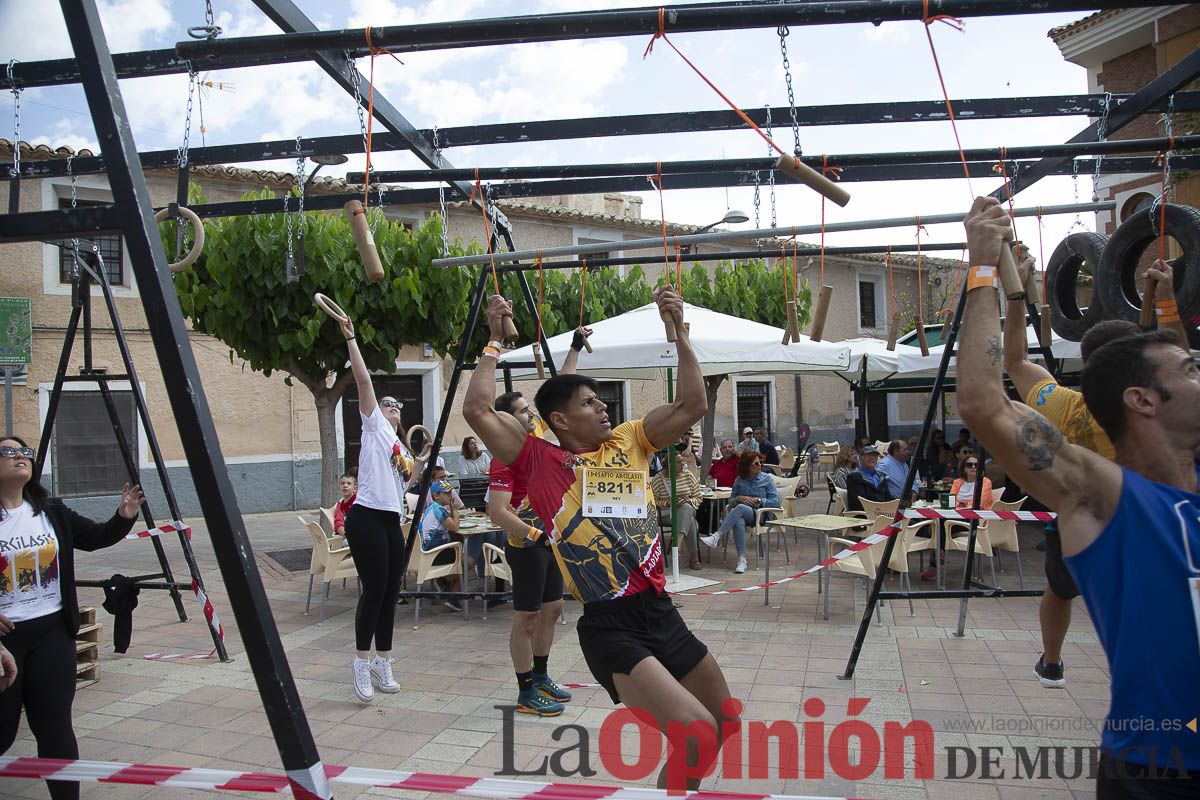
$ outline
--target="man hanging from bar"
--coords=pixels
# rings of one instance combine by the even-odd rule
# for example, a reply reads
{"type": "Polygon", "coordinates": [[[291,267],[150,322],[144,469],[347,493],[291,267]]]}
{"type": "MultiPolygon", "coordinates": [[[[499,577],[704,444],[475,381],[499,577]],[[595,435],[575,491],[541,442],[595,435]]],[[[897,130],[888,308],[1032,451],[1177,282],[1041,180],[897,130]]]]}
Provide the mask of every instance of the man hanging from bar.
{"type": "Polygon", "coordinates": [[[1115,446],[1116,464],[1070,441],[1043,415],[1006,397],[1002,381],[1002,356],[996,275],[1000,259],[1012,257],[1005,240],[1012,237],[1009,219],[995,198],[977,198],[966,218],[970,263],[960,357],[958,407],[962,419],[1011,476],[1058,514],[1063,557],[1087,604],[1110,666],[1112,700],[1102,737],[1097,797],[1193,798],[1200,775],[1200,737],[1184,727],[1196,699],[1195,676],[1200,673],[1200,508],[1194,454],[1200,443],[1200,371],[1173,331],[1163,330],[1117,338],[1091,353],[1083,373],[1083,393],[1088,409],[1115,446]]]}
{"type": "MultiPolygon", "coordinates": [[[[707,402],[701,371],[683,323],[683,302],[670,286],[663,286],[654,293],[660,312],[674,323],[678,338],[679,384],[677,400],[651,410],[644,418],[612,427],[592,379],[577,375],[560,375],[545,382],[534,399],[539,413],[559,440],[560,447],[531,436],[513,417],[494,410],[495,371],[504,319],[511,317],[511,304],[496,295],[489,299],[488,322],[492,338],[473,372],[463,408],[468,423],[493,454],[526,479],[531,506],[543,522],[567,588],[585,606],[578,626],[581,648],[591,672],[615,702],[647,712],[663,730],[687,731],[686,743],[677,743],[686,759],[686,788],[695,790],[715,759],[720,738],[738,718],[724,675],[706,646],[690,632],[665,592],[664,561],[647,473],[651,455],[676,441],[706,414],[707,402]]],[[[659,788],[666,788],[670,758],[659,776],[659,788]]]]}

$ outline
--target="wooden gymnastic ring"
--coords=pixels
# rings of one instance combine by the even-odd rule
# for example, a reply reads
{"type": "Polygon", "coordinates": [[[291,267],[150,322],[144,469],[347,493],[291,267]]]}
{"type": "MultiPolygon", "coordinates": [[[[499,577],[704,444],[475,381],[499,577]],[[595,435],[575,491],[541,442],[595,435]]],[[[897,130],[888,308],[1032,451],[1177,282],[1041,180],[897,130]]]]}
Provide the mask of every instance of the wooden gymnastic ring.
{"type": "MultiPolygon", "coordinates": [[[[1137,269],[1146,250],[1156,244],[1159,234],[1160,216],[1164,211],[1155,205],[1129,216],[1112,234],[1102,256],[1097,274],[1097,290],[1106,309],[1116,318],[1138,323],[1142,301],[1137,283],[1137,269]]],[[[1181,320],[1188,330],[1190,347],[1200,347],[1200,334],[1195,327],[1196,320],[1200,318],[1200,209],[1169,203],[1165,206],[1165,234],[1175,239],[1183,249],[1183,256],[1172,261],[1176,302],[1181,320]]]]}
{"type": "MultiPolygon", "coordinates": [[[[194,234],[194,242],[188,253],[179,261],[168,265],[171,272],[178,273],[191,266],[202,252],[205,241],[205,234],[203,224],[197,214],[184,206],[176,206],[177,214],[188,221],[192,226],[194,234]]],[[[165,208],[156,213],[155,222],[162,222],[172,216],[170,208],[165,208]]]]}
{"type": "Polygon", "coordinates": [[[314,303],[329,316],[337,322],[341,323],[348,322],[349,318],[345,311],[337,304],[325,295],[317,292],[314,296],[314,303]]]}
{"type": "Polygon", "coordinates": [[[1097,323],[1110,317],[1099,292],[1098,266],[1108,241],[1108,236],[1090,232],[1078,232],[1069,235],[1055,248],[1046,266],[1046,285],[1044,302],[1049,306],[1051,328],[1060,336],[1069,341],[1080,341],[1085,333],[1097,323]],[[1086,308],[1080,308],[1076,292],[1081,268],[1086,265],[1091,268],[1094,289],[1092,303],[1086,308]]]}
{"type": "Polygon", "coordinates": [[[414,433],[419,430],[424,433],[426,441],[425,446],[420,454],[415,458],[420,461],[427,461],[433,449],[433,436],[429,430],[423,425],[413,425],[407,432],[405,439],[405,443],[411,453],[414,450],[412,442],[414,433]]]}

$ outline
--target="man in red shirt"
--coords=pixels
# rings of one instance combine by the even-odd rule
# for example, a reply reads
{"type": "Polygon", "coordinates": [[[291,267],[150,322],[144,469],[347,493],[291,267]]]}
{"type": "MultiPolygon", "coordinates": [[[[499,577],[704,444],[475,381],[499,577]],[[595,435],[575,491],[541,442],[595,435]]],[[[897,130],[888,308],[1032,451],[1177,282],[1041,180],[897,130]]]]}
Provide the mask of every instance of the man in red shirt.
{"type": "Polygon", "coordinates": [[[721,440],[721,459],[711,464],[708,475],[716,479],[717,486],[730,488],[737,477],[737,469],[738,455],[733,441],[729,439],[721,440]]]}

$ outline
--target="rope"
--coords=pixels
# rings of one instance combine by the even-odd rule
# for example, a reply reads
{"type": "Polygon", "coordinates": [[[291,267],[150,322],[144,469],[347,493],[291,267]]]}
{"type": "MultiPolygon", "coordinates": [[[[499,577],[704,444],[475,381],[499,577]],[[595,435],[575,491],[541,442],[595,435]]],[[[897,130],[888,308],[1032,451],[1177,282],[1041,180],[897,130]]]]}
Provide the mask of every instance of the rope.
{"type": "Polygon", "coordinates": [[[922,271],[921,248],[921,231],[926,230],[920,222],[920,217],[916,216],[916,261],[917,277],[918,299],[918,318],[917,322],[920,326],[924,324],[923,304],[923,286],[922,271]]]}
{"type": "MultiPolygon", "coordinates": [[[[819,279],[822,286],[824,285],[825,246],[826,198],[823,193],[821,196],[821,221],[820,244],[819,279]]],[[[828,158],[827,154],[822,154],[822,175],[824,175],[828,169],[828,158]]]]}
{"type": "Polygon", "coordinates": [[[473,202],[477,195],[480,199],[480,207],[484,223],[488,254],[490,259],[495,291],[497,295],[501,294],[496,264],[494,256],[491,230],[487,212],[488,203],[479,176],[479,168],[475,167],[475,181],[467,203],[473,202]]]}
{"type": "Polygon", "coordinates": [[[680,57],[727,105],[774,150],[782,156],[795,157],[785,151],[755,123],[675,46],[666,35],[665,28],[665,7],[660,7],[658,14],[658,30],[652,37],[644,52],[643,60],[652,53],[655,42],[660,38],[677,53],[680,57]]]}
{"type": "Polygon", "coordinates": [[[542,338],[542,318],[543,296],[543,277],[544,273],[543,260],[539,250],[535,262],[538,269],[538,294],[536,322],[536,334],[535,341],[540,342],[542,338]]]}
{"type": "Polygon", "coordinates": [[[948,15],[929,15],[929,0],[923,0],[923,21],[928,42],[948,113],[954,136],[967,182],[970,195],[973,201],[975,195],[972,187],[969,169],[959,134],[957,130],[956,119],[951,102],[949,98],[944,79],[930,30],[933,23],[942,22],[960,32],[965,31],[965,24],[962,19],[948,15]]]}
{"type": "Polygon", "coordinates": [[[367,26],[364,30],[366,43],[370,56],[368,108],[365,156],[364,199],[364,211],[369,207],[369,192],[373,121],[374,117],[373,112],[375,56],[382,54],[389,55],[403,66],[403,62],[394,54],[385,49],[374,47],[371,36],[371,27],[367,26]]]}
{"type": "Polygon", "coordinates": [[[1044,252],[1043,219],[1043,206],[1038,206],[1036,215],[1038,226],[1039,254],[1039,263],[1042,267],[1041,274],[1041,294],[1043,304],[1048,306],[1049,302],[1046,293],[1046,273],[1044,252]]]}
{"type": "Polygon", "coordinates": [[[892,257],[891,247],[889,244],[885,257],[885,264],[888,272],[889,292],[890,305],[894,315],[896,308],[893,268],[891,259],[892,257]]]}
{"type": "Polygon", "coordinates": [[[671,271],[669,249],[666,225],[665,220],[665,207],[663,193],[663,180],[660,160],[657,164],[657,171],[656,176],[650,176],[651,182],[656,186],[660,207],[661,232],[663,238],[664,260],[664,269],[669,281],[671,271]]]}

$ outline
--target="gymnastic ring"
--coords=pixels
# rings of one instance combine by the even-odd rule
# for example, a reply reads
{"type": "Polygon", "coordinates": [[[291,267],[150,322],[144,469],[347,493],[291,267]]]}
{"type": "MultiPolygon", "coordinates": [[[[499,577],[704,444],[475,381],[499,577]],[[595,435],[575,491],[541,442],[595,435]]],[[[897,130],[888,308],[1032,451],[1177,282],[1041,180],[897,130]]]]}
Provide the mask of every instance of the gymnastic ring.
{"type": "Polygon", "coordinates": [[[408,429],[405,439],[405,443],[411,453],[414,449],[413,444],[413,434],[417,431],[422,431],[425,436],[425,446],[420,455],[416,456],[417,460],[422,461],[427,461],[433,449],[433,437],[430,431],[424,425],[415,425],[408,429]]]}
{"type": "Polygon", "coordinates": [[[1052,329],[1060,336],[1069,341],[1079,341],[1086,332],[1099,321],[1110,318],[1097,291],[1095,278],[1108,236],[1090,232],[1078,232],[1069,235],[1056,247],[1046,266],[1045,302],[1049,305],[1052,329]],[[1081,270],[1085,266],[1090,267],[1094,290],[1091,304],[1085,308],[1080,308],[1076,292],[1081,270]]]}
{"type": "MultiPolygon", "coordinates": [[[[184,206],[175,206],[176,212],[190,223],[194,232],[194,242],[188,253],[179,261],[168,265],[171,273],[178,273],[191,266],[201,253],[205,242],[205,234],[203,225],[197,214],[184,206]]],[[[171,208],[165,208],[156,213],[155,222],[161,222],[172,216],[171,208]]]]}
{"type": "Polygon", "coordinates": [[[344,323],[349,321],[349,317],[341,307],[325,295],[317,292],[314,296],[314,301],[317,306],[338,323],[344,323]]]}
{"type": "Polygon", "coordinates": [[[1160,215],[1165,213],[1165,233],[1177,241],[1184,254],[1172,262],[1175,296],[1181,320],[1189,332],[1190,347],[1200,347],[1200,333],[1195,329],[1200,316],[1200,210],[1181,205],[1168,203],[1164,209],[1154,205],[1129,216],[1110,237],[1097,271],[1097,287],[1106,308],[1114,317],[1138,323],[1142,302],[1137,280],[1137,270],[1145,252],[1159,237],[1160,215]]]}

